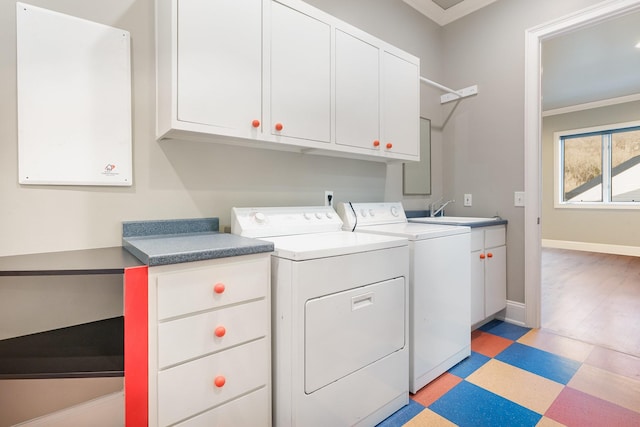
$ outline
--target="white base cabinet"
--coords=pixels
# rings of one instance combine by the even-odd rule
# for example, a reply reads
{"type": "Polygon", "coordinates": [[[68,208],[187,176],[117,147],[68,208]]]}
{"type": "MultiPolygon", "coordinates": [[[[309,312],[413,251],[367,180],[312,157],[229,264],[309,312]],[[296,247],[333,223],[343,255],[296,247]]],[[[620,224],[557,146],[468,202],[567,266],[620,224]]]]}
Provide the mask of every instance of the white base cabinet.
{"type": "Polygon", "coordinates": [[[474,228],[471,232],[471,325],[475,325],[498,312],[506,307],[506,228],[503,224],[495,226],[474,228]]]}
{"type": "Polygon", "coordinates": [[[162,139],[192,139],[380,161],[419,161],[419,59],[299,0],[250,0],[239,2],[235,0],[156,0],[157,138],[162,139]]]}
{"type": "Polygon", "coordinates": [[[149,426],[195,426],[202,425],[271,426],[270,254],[266,253],[155,267],[149,268],[149,426]]]}

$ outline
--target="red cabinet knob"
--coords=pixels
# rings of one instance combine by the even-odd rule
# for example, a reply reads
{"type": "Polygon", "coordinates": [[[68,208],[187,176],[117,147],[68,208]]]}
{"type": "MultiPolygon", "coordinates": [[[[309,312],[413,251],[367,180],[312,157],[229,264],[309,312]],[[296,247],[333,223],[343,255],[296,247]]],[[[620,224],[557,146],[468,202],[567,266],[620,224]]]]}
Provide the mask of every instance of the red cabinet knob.
{"type": "Polygon", "coordinates": [[[391,143],[387,143],[386,146],[387,149],[391,149],[393,146],[393,144],[391,143]]]}
{"type": "Polygon", "coordinates": [[[483,253],[480,254],[480,259],[485,259],[485,254],[483,253]]]}
{"type": "Polygon", "coordinates": [[[216,376],[214,380],[214,385],[219,388],[223,387],[225,385],[226,381],[225,377],[223,376],[216,376]]]}
{"type": "Polygon", "coordinates": [[[488,254],[487,252],[487,257],[490,258],[494,257],[493,256],[493,254],[489,252],[488,254]]]}
{"type": "Polygon", "coordinates": [[[214,286],[214,292],[217,294],[222,294],[225,290],[225,285],[222,283],[216,283],[214,286]]]}
{"type": "Polygon", "coordinates": [[[252,125],[255,129],[256,128],[260,127],[260,121],[256,119],[252,121],[252,125]]]}
{"type": "Polygon", "coordinates": [[[376,147],[378,147],[380,145],[380,141],[378,140],[374,140],[373,142],[373,146],[376,147]]]}
{"type": "Polygon", "coordinates": [[[276,123],[275,126],[275,130],[277,131],[281,131],[283,128],[283,124],[281,123],[276,123]]]}
{"type": "Polygon", "coordinates": [[[215,336],[220,338],[224,336],[226,333],[226,328],[223,326],[217,326],[214,332],[215,336]]]}

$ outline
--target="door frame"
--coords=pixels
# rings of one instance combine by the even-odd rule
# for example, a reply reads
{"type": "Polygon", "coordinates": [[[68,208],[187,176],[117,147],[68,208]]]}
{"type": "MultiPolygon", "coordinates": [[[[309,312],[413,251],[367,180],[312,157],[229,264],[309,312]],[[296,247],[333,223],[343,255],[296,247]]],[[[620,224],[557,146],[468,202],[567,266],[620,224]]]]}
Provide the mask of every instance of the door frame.
{"type": "Polygon", "coordinates": [[[542,198],[541,175],[541,127],[542,123],[541,98],[541,43],[545,40],[600,22],[640,10],[640,0],[609,0],[547,23],[526,30],[525,39],[525,117],[524,131],[525,135],[524,157],[525,189],[524,229],[525,275],[524,283],[525,289],[525,323],[527,327],[539,328],[541,323],[541,227],[540,223],[542,198]]]}

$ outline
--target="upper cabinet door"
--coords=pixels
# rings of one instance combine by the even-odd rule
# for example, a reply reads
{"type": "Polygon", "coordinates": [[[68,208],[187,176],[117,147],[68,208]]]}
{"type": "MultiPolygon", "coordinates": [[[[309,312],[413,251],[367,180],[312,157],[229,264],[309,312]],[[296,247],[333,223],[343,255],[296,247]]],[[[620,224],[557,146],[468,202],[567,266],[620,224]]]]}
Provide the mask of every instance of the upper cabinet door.
{"type": "Polygon", "coordinates": [[[262,72],[262,0],[187,0],[179,0],[177,7],[177,120],[208,125],[226,129],[221,133],[255,137],[256,120],[261,122],[262,72]]]}
{"type": "Polygon", "coordinates": [[[374,150],[380,150],[379,133],[379,109],[380,65],[379,61],[380,49],[362,40],[340,30],[336,28],[335,45],[335,121],[336,143],[374,150]]]}
{"type": "Polygon", "coordinates": [[[271,134],[323,142],[330,142],[331,132],[331,29],[330,25],[315,18],[274,1],[271,5],[270,86],[271,94],[270,123],[264,125],[270,126],[271,134]]]}
{"type": "Polygon", "coordinates": [[[391,152],[419,157],[419,70],[417,65],[388,52],[384,52],[383,57],[382,106],[382,117],[381,128],[383,148],[391,152]]]}

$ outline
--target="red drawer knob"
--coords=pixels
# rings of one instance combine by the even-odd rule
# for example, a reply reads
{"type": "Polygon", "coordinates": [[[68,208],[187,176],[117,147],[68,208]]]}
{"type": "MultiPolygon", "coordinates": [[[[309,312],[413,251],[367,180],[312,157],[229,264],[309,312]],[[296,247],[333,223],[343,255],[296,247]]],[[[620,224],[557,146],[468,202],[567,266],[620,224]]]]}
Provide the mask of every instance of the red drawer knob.
{"type": "Polygon", "coordinates": [[[485,259],[485,254],[483,253],[480,254],[480,259],[485,259]]]}
{"type": "Polygon", "coordinates": [[[214,292],[217,294],[222,294],[225,290],[225,285],[222,283],[216,283],[214,286],[214,292]]]}
{"type": "Polygon", "coordinates": [[[494,257],[493,256],[493,254],[489,252],[488,254],[487,252],[487,257],[490,258],[494,257]]]}
{"type": "Polygon", "coordinates": [[[260,121],[256,119],[252,121],[252,125],[255,129],[256,128],[260,127],[260,121]]]}
{"type": "Polygon", "coordinates": [[[393,146],[393,144],[391,143],[387,143],[386,146],[387,149],[391,149],[393,146]]]}
{"type": "Polygon", "coordinates": [[[226,380],[224,376],[218,376],[214,378],[214,383],[216,387],[220,388],[224,386],[226,382],[226,380]]]}
{"type": "Polygon", "coordinates": [[[226,333],[226,328],[223,326],[218,326],[215,330],[214,332],[215,336],[220,338],[224,336],[226,333]]]}
{"type": "Polygon", "coordinates": [[[376,140],[373,141],[373,146],[376,147],[378,147],[380,145],[380,141],[376,140]]]}
{"type": "Polygon", "coordinates": [[[283,124],[281,123],[276,123],[275,126],[275,130],[278,131],[282,131],[283,129],[283,124]]]}

